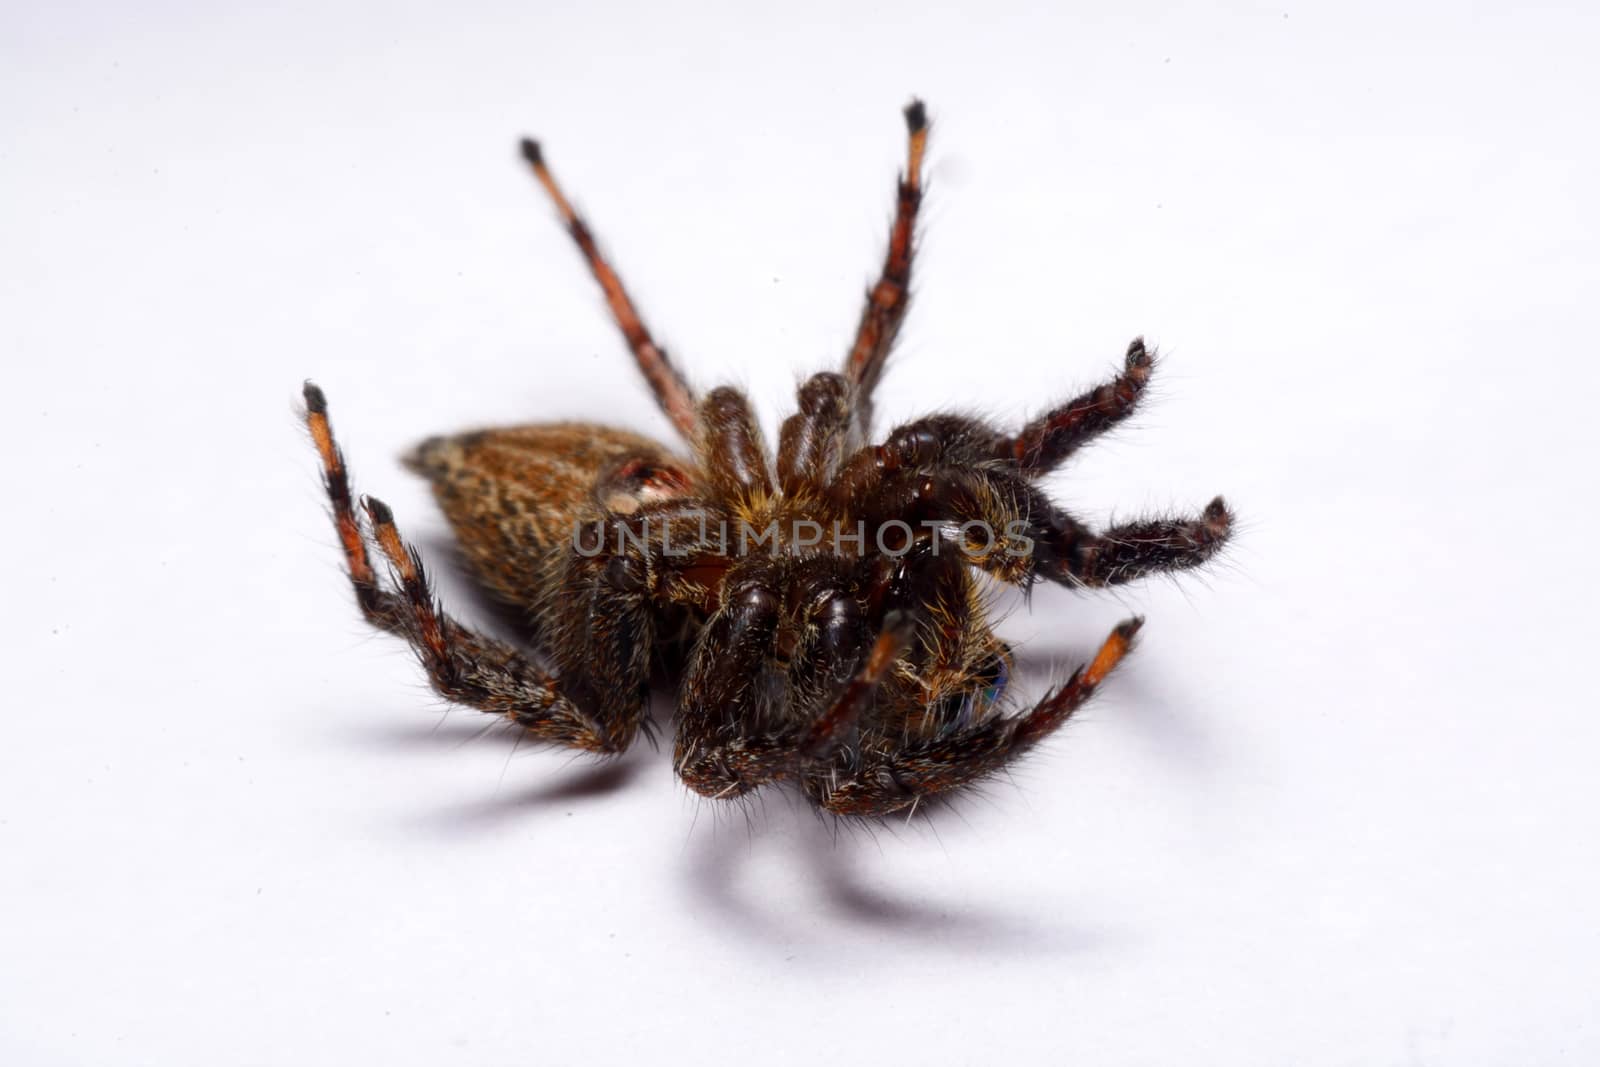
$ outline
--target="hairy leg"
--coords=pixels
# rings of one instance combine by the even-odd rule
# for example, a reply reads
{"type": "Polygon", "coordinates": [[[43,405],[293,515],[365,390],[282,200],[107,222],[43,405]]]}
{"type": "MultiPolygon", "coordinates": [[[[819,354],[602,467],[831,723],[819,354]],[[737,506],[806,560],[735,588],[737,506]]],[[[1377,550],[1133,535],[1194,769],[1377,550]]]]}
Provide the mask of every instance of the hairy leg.
{"type": "Polygon", "coordinates": [[[693,440],[695,433],[695,397],[685,378],[650,334],[615,270],[601,253],[589,226],[574,210],[545,163],[540,146],[535,140],[521,141],[521,153],[554,203],[564,223],[602,289],[611,312],[642,372],[650,384],[659,404],[686,440],[693,440]]]}
{"type": "Polygon", "coordinates": [[[1027,474],[1038,476],[1053,470],[1074,452],[1131,414],[1142,396],[1153,367],[1153,358],[1140,337],[1131,343],[1126,353],[1124,369],[1114,380],[1079,396],[1031,421],[1015,436],[1002,439],[995,443],[993,458],[1012,461],[1027,474]]]}
{"type": "Polygon", "coordinates": [[[845,434],[849,424],[850,387],[841,375],[825,372],[813,375],[797,390],[798,412],[785,420],[781,429],[778,459],[778,473],[780,484],[785,494],[792,495],[810,490],[819,494],[826,488],[839,462],[845,434]]]}
{"type": "Polygon", "coordinates": [[[1212,501],[1198,519],[1153,519],[1118,525],[1100,535],[1054,506],[1026,473],[1009,466],[973,464],[963,450],[981,439],[982,425],[972,420],[939,416],[900,428],[882,447],[863,449],[848,462],[833,486],[839,503],[866,517],[869,526],[882,530],[892,521],[905,522],[919,538],[948,535],[930,533],[930,525],[959,525],[959,544],[970,562],[1005,582],[1026,586],[1040,577],[1071,585],[1103,586],[1121,583],[1156,572],[1191,568],[1207,561],[1223,547],[1231,533],[1232,515],[1220,497],[1212,501]],[[937,434],[940,421],[961,429],[961,437],[937,434]],[[928,465],[953,460],[952,466],[928,465]]]}
{"type": "Polygon", "coordinates": [[[303,386],[306,422],[321,461],[323,482],[330,501],[332,519],[345,557],[347,573],[364,617],[375,625],[393,632],[403,632],[400,622],[402,616],[394,610],[394,596],[381,588],[370,560],[366,539],[355,511],[350,481],[342,452],[333,436],[325,396],[320,388],[308,381],[303,386]]]}
{"type": "Polygon", "coordinates": [[[1141,398],[1153,367],[1153,357],[1139,338],[1127,350],[1124,369],[1114,380],[1089,391],[1039,416],[1013,435],[999,431],[984,420],[952,413],[930,415],[895,428],[876,452],[875,465],[891,469],[917,465],[983,465],[998,462],[1013,466],[1031,478],[1047,474],[1080,448],[1134,412],[1141,398]]]}
{"type": "Polygon", "coordinates": [[[746,397],[734,387],[722,386],[709,393],[701,404],[699,419],[700,432],[696,444],[702,470],[707,481],[723,494],[736,499],[748,499],[767,496],[772,492],[765,440],[746,397]]]}
{"type": "Polygon", "coordinates": [[[1143,620],[1133,618],[1117,626],[1089,664],[1075,671],[1068,681],[1021,716],[992,718],[975,727],[927,739],[880,738],[878,744],[864,744],[858,759],[853,763],[807,774],[803,784],[817,805],[838,815],[881,816],[916,805],[922,798],[937,796],[988,776],[1054,731],[1090,698],[1109,673],[1126,655],[1143,620]]]}
{"type": "Polygon", "coordinates": [[[1053,512],[1042,492],[1016,471],[998,467],[955,466],[928,468],[909,466],[892,473],[856,503],[856,513],[865,515],[868,529],[878,531],[887,548],[896,548],[907,533],[944,554],[959,555],[966,562],[1009,584],[1026,585],[1032,581],[1036,562],[1032,542],[1035,530],[1034,516],[1053,512]]]}
{"type": "Polygon", "coordinates": [[[629,719],[603,724],[564,694],[560,682],[508,644],[470,631],[438,608],[418,552],[401,538],[388,505],[369,497],[365,502],[372,538],[388,563],[398,591],[383,587],[370,562],[367,536],[354,509],[348,476],[328,419],[326,399],[319,388],[307,382],[305,392],[307,424],[322,460],[324,477],[348,572],[364,615],[375,626],[408,639],[435,690],[447,700],[507,718],[539,740],[600,753],[620,752],[631,740],[643,715],[642,702],[629,719]]]}
{"type": "Polygon", "coordinates": [[[923,191],[921,169],[929,129],[925,109],[920,100],[913,100],[904,111],[908,132],[907,168],[897,183],[896,212],[890,234],[889,246],[879,280],[868,293],[855,340],[844,364],[844,375],[855,388],[854,404],[857,444],[870,433],[872,394],[890,350],[904,320],[909,303],[915,228],[923,191]]]}
{"type": "Polygon", "coordinates": [[[1207,505],[1200,517],[1192,519],[1151,519],[1116,525],[1099,534],[1058,511],[1049,515],[1048,526],[1041,526],[1035,538],[1036,574],[1065,585],[1104,586],[1119,584],[1156,573],[1193,568],[1208,561],[1222,549],[1231,534],[1232,514],[1220,496],[1207,505]]]}
{"type": "Polygon", "coordinates": [[[752,587],[709,623],[704,646],[720,650],[716,663],[692,663],[685,678],[674,762],[679,776],[694,792],[715,799],[737,796],[798,771],[808,763],[831,759],[870,703],[889,670],[908,645],[916,628],[912,616],[901,612],[891,614],[849,679],[822,713],[808,723],[775,725],[764,729],[749,724],[779,719],[788,709],[760,706],[772,694],[764,685],[763,673],[778,623],[778,605],[770,593],[752,587]]]}

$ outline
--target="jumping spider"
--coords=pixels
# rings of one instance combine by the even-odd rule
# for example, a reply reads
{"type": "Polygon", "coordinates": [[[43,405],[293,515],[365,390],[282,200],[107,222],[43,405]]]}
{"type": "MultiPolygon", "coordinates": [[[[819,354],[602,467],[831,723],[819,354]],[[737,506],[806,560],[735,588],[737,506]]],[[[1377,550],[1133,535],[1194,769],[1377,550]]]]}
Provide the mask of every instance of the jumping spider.
{"type": "Polygon", "coordinates": [[[1115,380],[1053,408],[1014,432],[959,414],[934,414],[899,426],[879,445],[870,444],[872,394],[907,309],[928,124],[921,101],[905,109],[910,141],[887,256],[840,372],[817,372],[798,389],[798,411],[782,424],[775,467],[745,395],[725,385],[699,398],[653,338],[586,224],[565,198],[533,140],[521,150],[589,266],[655,398],[692,450],[692,459],[626,431],[585,423],[538,424],[429,439],[406,462],[429,481],[478,578],[496,596],[525,611],[549,669],[521,650],[463,627],[436,605],[417,550],[401,539],[388,506],[367,496],[361,522],[321,389],[305,384],[306,412],[357,602],[369,623],[407,639],[445,699],[510,719],[534,739],[602,754],[622,753],[644,726],[652,655],[681,668],[674,766],[691,790],[713,799],[737,796],[790,777],[824,810],[849,815],[889,814],[986,776],[1047,736],[1084,703],[1128,651],[1142,619],[1120,623],[1088,664],[1025,712],[1001,711],[1013,655],[994,633],[975,571],[1025,588],[1042,579],[1073,586],[1104,586],[1206,562],[1230,536],[1231,515],[1219,497],[1193,520],[1148,519],[1097,533],[1051,504],[1037,484],[1076,451],[1135,410],[1152,370],[1152,354],[1135,339],[1115,380]],[[388,563],[392,581],[381,582],[368,553],[374,542],[388,563]]]}

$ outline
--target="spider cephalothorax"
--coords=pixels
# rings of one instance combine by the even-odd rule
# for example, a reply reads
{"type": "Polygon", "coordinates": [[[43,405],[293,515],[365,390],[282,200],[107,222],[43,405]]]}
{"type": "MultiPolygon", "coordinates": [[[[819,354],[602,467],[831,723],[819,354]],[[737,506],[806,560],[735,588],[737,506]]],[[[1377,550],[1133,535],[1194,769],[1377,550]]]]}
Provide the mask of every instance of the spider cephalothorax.
{"type": "Polygon", "coordinates": [[[1223,546],[1232,520],[1220,498],[1192,520],[1151,519],[1095,532],[1051,504],[1037,484],[1080,447],[1133,411],[1151,374],[1152,356],[1136,339],[1117,378],[1010,431],[967,416],[940,413],[899,426],[878,445],[871,444],[871,395],[907,308],[927,124],[921,103],[906,108],[910,146],[887,257],[842,368],[806,380],[772,458],[744,395],[725,386],[698,398],[641,322],[618,278],[547,169],[537,144],[524,141],[523,153],[585,257],[660,405],[692,448],[686,457],[641,436],[592,424],[556,423],[485,431],[424,441],[407,461],[430,482],[479,579],[497,596],[525,610],[543,661],[461,626],[436,606],[417,552],[400,539],[388,506],[368,497],[359,517],[320,389],[305,385],[306,410],[358,604],[369,621],[410,641],[436,690],[448,700],[504,716],[536,739],[604,754],[623,751],[644,724],[652,658],[666,654],[681,668],[674,761],[681,779],[701,795],[731,798],[778,779],[794,778],[821,807],[840,814],[875,815],[902,809],[989,774],[1060,726],[1125,655],[1141,620],[1118,625],[1090,662],[1030,709],[1005,710],[1011,651],[993,633],[977,575],[1025,587],[1039,581],[1098,587],[1201,563],[1223,546]],[[374,542],[388,562],[393,582],[381,582],[368,553],[374,542]]]}

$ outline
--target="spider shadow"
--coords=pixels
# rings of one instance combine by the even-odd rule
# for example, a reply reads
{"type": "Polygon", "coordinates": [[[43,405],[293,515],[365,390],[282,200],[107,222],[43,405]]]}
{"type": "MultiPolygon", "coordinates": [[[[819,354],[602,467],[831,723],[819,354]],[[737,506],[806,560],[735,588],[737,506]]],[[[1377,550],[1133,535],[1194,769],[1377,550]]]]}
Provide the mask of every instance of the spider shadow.
{"type": "Polygon", "coordinates": [[[615,794],[630,785],[644,768],[639,760],[617,759],[578,767],[570,773],[556,776],[525,788],[495,792],[483,798],[440,808],[431,808],[415,816],[415,824],[453,838],[464,832],[483,832],[512,823],[527,815],[559,809],[569,809],[573,805],[615,794]]]}
{"type": "MultiPolygon", "coordinates": [[[[408,824],[448,837],[493,831],[531,815],[559,810],[571,816],[573,806],[600,800],[629,788],[649,767],[657,746],[652,742],[637,743],[620,755],[604,757],[528,742],[522,729],[501,719],[490,719],[486,725],[476,713],[451,707],[442,719],[427,725],[414,722],[361,730],[361,741],[367,748],[375,743],[403,750],[460,748],[471,745],[492,744],[505,750],[507,768],[518,753],[543,760],[545,766],[536,772],[537,782],[520,788],[495,788],[487,795],[457,804],[433,805],[407,818],[408,824]]],[[[652,710],[660,706],[659,698],[651,700],[652,710]]]]}
{"type": "Polygon", "coordinates": [[[1032,915],[967,899],[940,898],[924,890],[906,893],[863,871],[882,867],[886,856],[885,835],[904,842],[907,828],[927,836],[949,810],[925,806],[913,823],[850,821],[819,814],[797,790],[767,790],[764,795],[787,800],[780,815],[765,806],[744,809],[746,827],[721,822],[687,843],[685,861],[686,890],[699,905],[714,909],[722,919],[721,928],[734,930],[766,948],[814,948],[826,950],[859,942],[862,931],[924,947],[955,952],[1012,953],[1031,956],[1087,953],[1119,938],[1116,930],[1060,925],[1058,907],[1046,915],[1032,915]],[[783,888],[799,886],[811,907],[799,907],[783,893],[765,895],[750,884],[757,877],[773,878],[768,861],[774,857],[786,868],[780,876],[783,888]]]}

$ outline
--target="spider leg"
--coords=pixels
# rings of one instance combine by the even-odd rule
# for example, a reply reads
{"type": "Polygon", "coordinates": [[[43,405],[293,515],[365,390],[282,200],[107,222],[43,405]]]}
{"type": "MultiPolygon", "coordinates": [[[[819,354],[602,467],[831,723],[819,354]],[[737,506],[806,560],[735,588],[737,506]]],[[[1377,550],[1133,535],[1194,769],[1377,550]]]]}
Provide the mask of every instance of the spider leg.
{"type": "Polygon", "coordinates": [[[1058,511],[1053,511],[1034,539],[1036,575],[1068,585],[1105,586],[1120,584],[1155,573],[1197,567],[1217,554],[1229,539],[1234,517],[1221,497],[1212,500],[1197,519],[1149,519],[1118,525],[1098,534],[1058,511]]]}
{"type": "Polygon", "coordinates": [[[561,587],[550,636],[552,654],[571,701],[589,712],[605,732],[630,737],[643,718],[652,650],[655,646],[655,617],[651,606],[665,580],[662,537],[671,538],[669,527],[680,532],[682,545],[689,545],[688,531],[700,517],[696,508],[681,509],[668,504],[628,516],[612,516],[593,531],[599,543],[588,542],[588,535],[577,532],[561,587]]]}
{"type": "Polygon", "coordinates": [[[786,419],[781,428],[778,461],[779,480],[785,495],[793,495],[808,489],[822,491],[827,485],[837,465],[850,418],[850,387],[841,375],[825,372],[813,375],[797,390],[798,412],[786,419]]]}
{"type": "Polygon", "coordinates": [[[772,491],[764,436],[745,395],[734,387],[722,386],[709,393],[700,405],[697,449],[707,481],[719,491],[732,498],[744,500],[769,496],[772,491]]]}
{"type": "Polygon", "coordinates": [[[968,436],[950,447],[927,427],[935,420],[925,420],[897,430],[882,448],[860,450],[835,481],[835,492],[881,527],[896,520],[918,530],[933,524],[959,525],[959,546],[970,561],[1008,584],[1028,585],[1040,577],[1070,585],[1103,586],[1119,584],[1157,572],[1192,568],[1206,562],[1221,549],[1231,535],[1232,515],[1221,497],[1214,499],[1196,519],[1149,519],[1118,525],[1099,534],[1052,505],[1025,473],[1008,466],[965,464],[929,468],[920,465],[934,458],[964,459],[961,441],[981,440],[981,424],[971,423],[968,436]]]}
{"type": "Polygon", "coordinates": [[[1042,475],[1056,468],[1075,451],[1134,412],[1144,391],[1153,367],[1153,356],[1146,348],[1142,338],[1137,338],[1128,347],[1123,371],[1112,381],[1087,392],[1029,422],[1018,434],[996,441],[992,457],[1013,462],[1030,477],[1042,475]]]}
{"type": "Polygon", "coordinates": [[[685,438],[693,441],[696,427],[694,394],[682,374],[652,337],[614,269],[601,253],[592,232],[585,221],[572,207],[544,161],[539,143],[526,139],[521,142],[521,152],[550,198],[600,286],[614,318],[660,406],[685,438]]]}
{"type": "Polygon", "coordinates": [[[369,497],[363,502],[371,525],[371,537],[389,564],[398,591],[383,587],[371,563],[366,536],[354,511],[348,476],[328,419],[326,400],[319,387],[306,383],[307,422],[323,464],[323,473],[349,574],[364,616],[375,626],[407,638],[436,692],[450,701],[504,717],[540,740],[601,753],[619,753],[631,740],[643,710],[620,728],[599,722],[565,695],[558,680],[506,643],[473,632],[444,613],[436,603],[419,554],[401,538],[388,505],[369,497]]]}
{"type": "Polygon", "coordinates": [[[974,727],[950,729],[919,740],[896,737],[863,738],[860,754],[838,760],[832,768],[814,768],[803,780],[807,792],[821,808],[839,815],[881,816],[916,805],[922,798],[936,796],[988,776],[1054,731],[1087,701],[1131,647],[1142,620],[1134,617],[1115,627],[1090,663],[1077,669],[1069,680],[1021,716],[991,718],[974,727]]]}
{"type": "Polygon", "coordinates": [[[868,293],[855,339],[844,366],[843,375],[855,387],[854,410],[857,444],[870,432],[872,394],[908,308],[916,222],[923,191],[921,171],[929,127],[923,102],[914,99],[904,110],[908,131],[907,167],[897,184],[896,214],[890,232],[889,246],[879,280],[868,293]]]}
{"type": "Polygon", "coordinates": [[[761,694],[725,689],[748,686],[756,660],[765,656],[776,624],[777,606],[771,595],[756,590],[709,624],[717,629],[711,640],[734,638],[730,643],[713,646],[731,649],[730,656],[709,673],[692,670],[685,686],[684,707],[677,734],[675,764],[679,777],[695,792],[712,799],[735,797],[796,772],[809,763],[831,759],[871,702],[887,673],[909,644],[916,628],[911,614],[899,611],[890,615],[853,674],[824,712],[804,726],[785,726],[763,731],[745,727],[750,706],[761,694]],[[736,705],[740,713],[729,716],[726,711],[736,705]]]}
{"type": "Polygon", "coordinates": [[[1141,339],[1135,339],[1127,350],[1123,371],[1112,381],[1091,390],[1035,418],[1014,435],[1000,432],[983,420],[952,413],[929,415],[893,429],[881,449],[864,448],[851,457],[847,490],[858,491],[870,482],[862,479],[877,467],[891,470],[914,465],[985,466],[1000,462],[1034,479],[1052,471],[1077,450],[1133,413],[1141,399],[1155,361],[1141,339]]]}
{"type": "Polygon", "coordinates": [[[867,525],[892,542],[894,536],[887,533],[898,524],[917,538],[948,546],[937,551],[960,552],[966,561],[1011,584],[1025,585],[1031,581],[1035,563],[1031,541],[1036,523],[1032,516],[1053,511],[1041,492],[1017,472],[995,466],[903,467],[896,470],[892,459],[876,468],[889,474],[857,499],[857,505],[867,517],[867,525]]]}
{"type": "Polygon", "coordinates": [[[376,626],[401,633],[400,616],[394,609],[394,596],[381,588],[370,560],[365,536],[353,507],[353,498],[347,470],[342,452],[333,436],[325,396],[319,387],[308,381],[303,386],[307,426],[321,460],[323,483],[330,501],[335,528],[346,560],[347,573],[364,617],[376,626]]]}

